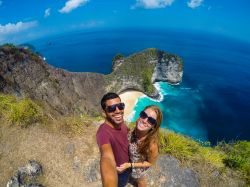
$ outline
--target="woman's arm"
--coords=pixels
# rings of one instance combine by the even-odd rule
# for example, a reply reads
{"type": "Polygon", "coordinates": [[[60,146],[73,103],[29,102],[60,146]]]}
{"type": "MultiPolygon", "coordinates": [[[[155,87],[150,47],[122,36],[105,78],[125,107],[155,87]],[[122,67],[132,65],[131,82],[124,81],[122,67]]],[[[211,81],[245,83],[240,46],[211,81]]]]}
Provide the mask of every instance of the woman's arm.
{"type": "Polygon", "coordinates": [[[153,165],[151,163],[147,161],[142,161],[144,162],[130,163],[124,163],[122,164],[118,167],[116,167],[118,172],[121,173],[127,169],[133,167],[131,168],[140,167],[149,167],[153,165]]]}
{"type": "Polygon", "coordinates": [[[155,164],[156,161],[158,156],[159,150],[158,149],[158,145],[155,141],[150,144],[150,147],[149,154],[150,152],[148,160],[152,165],[155,164]]]}
{"type": "Polygon", "coordinates": [[[150,144],[149,153],[149,157],[148,161],[139,162],[135,163],[125,163],[121,165],[118,167],[117,168],[118,172],[122,172],[127,169],[133,167],[131,168],[136,167],[150,167],[156,162],[158,154],[158,146],[156,142],[154,142],[150,144]]]}
{"type": "Polygon", "coordinates": [[[148,161],[139,162],[135,163],[132,163],[132,167],[151,167],[156,162],[158,154],[158,144],[155,142],[153,142],[150,144],[149,153],[148,161]]]}

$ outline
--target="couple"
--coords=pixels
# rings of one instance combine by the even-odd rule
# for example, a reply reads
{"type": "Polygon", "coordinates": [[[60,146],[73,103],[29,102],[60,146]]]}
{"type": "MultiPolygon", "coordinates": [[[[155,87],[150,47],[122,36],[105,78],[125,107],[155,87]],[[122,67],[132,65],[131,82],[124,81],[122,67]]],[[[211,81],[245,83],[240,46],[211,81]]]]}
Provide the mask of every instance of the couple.
{"type": "Polygon", "coordinates": [[[120,96],[115,93],[106,93],[101,100],[101,105],[105,115],[105,121],[99,128],[96,135],[96,139],[101,153],[100,166],[103,186],[108,187],[118,186],[121,187],[125,186],[130,175],[136,183],[137,186],[146,186],[146,182],[144,176],[148,168],[156,161],[158,154],[158,141],[159,129],[162,119],[162,114],[159,107],[152,105],[145,108],[140,114],[140,116],[137,120],[135,129],[130,132],[124,122],[123,116],[124,112],[125,104],[121,102],[120,96]]]}

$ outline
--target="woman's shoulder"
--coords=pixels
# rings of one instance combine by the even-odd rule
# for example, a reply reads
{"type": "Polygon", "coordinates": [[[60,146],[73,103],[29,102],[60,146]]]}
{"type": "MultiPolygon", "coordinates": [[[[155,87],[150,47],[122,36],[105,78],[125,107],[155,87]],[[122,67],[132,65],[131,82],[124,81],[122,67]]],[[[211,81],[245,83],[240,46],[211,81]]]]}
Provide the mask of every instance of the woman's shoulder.
{"type": "Polygon", "coordinates": [[[152,139],[149,145],[150,152],[151,151],[158,150],[159,144],[158,146],[158,141],[154,139],[153,140],[152,139]]]}

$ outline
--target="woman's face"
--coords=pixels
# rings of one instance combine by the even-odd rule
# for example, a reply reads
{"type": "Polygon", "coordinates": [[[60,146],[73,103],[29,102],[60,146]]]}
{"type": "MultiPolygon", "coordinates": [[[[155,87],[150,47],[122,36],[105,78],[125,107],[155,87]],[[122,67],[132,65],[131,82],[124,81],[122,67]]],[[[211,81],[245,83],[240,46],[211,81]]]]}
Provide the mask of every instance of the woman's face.
{"type": "Polygon", "coordinates": [[[156,121],[157,115],[155,111],[149,108],[145,110],[144,109],[144,113],[142,112],[139,118],[136,122],[136,126],[137,130],[147,132],[155,126],[156,125],[152,123],[152,121],[156,121]]]}

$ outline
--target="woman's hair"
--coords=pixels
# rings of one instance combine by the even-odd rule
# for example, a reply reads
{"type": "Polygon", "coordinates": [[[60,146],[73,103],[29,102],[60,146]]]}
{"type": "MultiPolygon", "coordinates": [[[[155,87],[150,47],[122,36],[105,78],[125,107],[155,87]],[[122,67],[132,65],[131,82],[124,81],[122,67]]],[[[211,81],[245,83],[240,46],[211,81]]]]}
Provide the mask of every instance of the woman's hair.
{"type": "MultiPolygon", "coordinates": [[[[148,156],[149,152],[149,148],[151,143],[153,142],[158,144],[159,142],[159,130],[162,120],[162,113],[159,107],[155,105],[150,105],[146,107],[145,106],[144,110],[149,109],[153,110],[156,114],[157,115],[156,119],[157,123],[148,133],[146,137],[139,145],[138,149],[139,153],[143,155],[148,156]]],[[[135,129],[134,132],[132,133],[135,133],[135,129]]]]}

